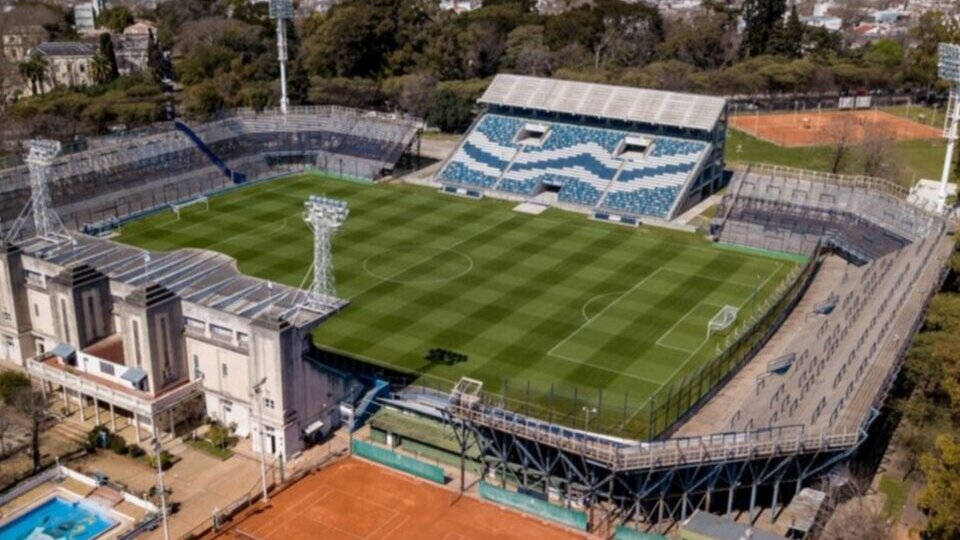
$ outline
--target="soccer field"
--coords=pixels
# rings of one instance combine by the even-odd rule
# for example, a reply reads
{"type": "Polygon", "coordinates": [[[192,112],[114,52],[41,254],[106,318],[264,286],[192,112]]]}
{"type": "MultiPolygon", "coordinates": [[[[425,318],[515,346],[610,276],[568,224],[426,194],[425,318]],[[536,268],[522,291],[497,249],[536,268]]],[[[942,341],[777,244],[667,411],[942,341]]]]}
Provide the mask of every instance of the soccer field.
{"type": "Polygon", "coordinates": [[[555,210],[534,217],[512,211],[513,203],[490,200],[474,201],[441,195],[429,189],[401,184],[367,185],[303,174],[246,187],[211,199],[209,211],[198,205],[184,210],[179,221],[170,210],[124,226],[120,241],[158,250],[191,247],[213,249],[235,257],[242,272],[296,286],[301,283],[312,258],[312,236],[301,218],[304,199],[315,193],[348,201],[351,215],[333,240],[338,294],[352,303],[317,329],[314,336],[317,346],[371,363],[421,375],[424,381],[448,390],[463,375],[483,380],[487,392],[504,392],[513,399],[529,399],[540,412],[563,401],[575,417],[583,404],[599,407],[599,422],[625,424],[660,387],[694,370],[717,354],[723,335],[707,340],[707,323],[725,304],[740,307],[739,325],[757,311],[799,263],[788,257],[772,257],[717,247],[697,235],[646,227],[634,229],[589,221],[581,215],[555,210]],[[468,360],[450,365],[425,360],[432,348],[443,348],[466,355],[468,360]]]}

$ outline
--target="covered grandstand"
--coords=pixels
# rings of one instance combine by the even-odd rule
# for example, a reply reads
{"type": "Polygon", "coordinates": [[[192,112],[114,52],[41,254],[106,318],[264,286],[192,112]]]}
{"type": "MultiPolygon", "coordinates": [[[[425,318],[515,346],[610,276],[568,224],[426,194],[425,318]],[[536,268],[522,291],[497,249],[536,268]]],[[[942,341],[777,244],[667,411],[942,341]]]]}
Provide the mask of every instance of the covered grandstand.
{"type": "MultiPolygon", "coordinates": [[[[340,107],[305,107],[292,109],[286,116],[274,111],[235,110],[216,121],[189,126],[181,121],[124,136],[114,136],[89,143],[86,148],[60,156],[52,165],[52,176],[57,179],[50,187],[52,202],[67,226],[95,233],[110,229],[124,218],[189,200],[201,195],[292,170],[315,168],[336,176],[375,180],[391,173],[402,156],[414,147],[422,125],[420,121],[340,107]]],[[[30,198],[29,172],[26,164],[0,171],[0,221],[11,223],[30,198]]]]}
{"type": "Polygon", "coordinates": [[[446,192],[478,197],[483,195],[518,200],[533,199],[610,220],[633,224],[643,220],[667,221],[724,186],[723,153],[726,129],[726,101],[720,98],[515,75],[497,75],[480,100],[486,108],[442,168],[436,180],[446,192]]]}

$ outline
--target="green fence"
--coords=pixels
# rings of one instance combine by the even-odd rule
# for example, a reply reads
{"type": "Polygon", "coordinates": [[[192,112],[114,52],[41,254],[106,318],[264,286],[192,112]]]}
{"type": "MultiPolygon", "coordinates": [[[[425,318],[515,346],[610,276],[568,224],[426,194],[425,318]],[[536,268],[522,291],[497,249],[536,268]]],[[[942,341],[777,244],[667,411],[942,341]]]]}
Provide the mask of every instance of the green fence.
{"type": "Polygon", "coordinates": [[[364,441],[353,439],[352,444],[353,453],[358,456],[442,485],[446,482],[443,469],[397,453],[391,450],[379,447],[364,441]]]}
{"type": "Polygon", "coordinates": [[[539,518],[558,523],[581,530],[587,530],[587,517],[585,513],[561,507],[545,501],[493,486],[482,481],[479,485],[479,493],[482,498],[535,516],[539,518]]]}
{"type": "Polygon", "coordinates": [[[654,533],[648,533],[631,529],[625,526],[618,526],[615,536],[615,540],[668,540],[664,536],[654,533]]]}

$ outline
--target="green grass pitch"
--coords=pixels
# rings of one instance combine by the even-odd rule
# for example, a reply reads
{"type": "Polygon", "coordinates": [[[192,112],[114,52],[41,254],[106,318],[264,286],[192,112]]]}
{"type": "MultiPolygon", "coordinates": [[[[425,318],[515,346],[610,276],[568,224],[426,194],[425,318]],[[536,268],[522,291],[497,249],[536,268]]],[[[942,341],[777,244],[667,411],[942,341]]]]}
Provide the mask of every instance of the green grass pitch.
{"type": "Polygon", "coordinates": [[[589,221],[581,215],[555,210],[534,217],[512,211],[513,203],[492,200],[472,201],[441,195],[429,189],[402,184],[368,185],[302,174],[247,187],[211,199],[209,211],[198,205],[183,210],[179,221],[170,210],[125,226],[119,240],[155,250],[189,247],[212,249],[235,257],[242,272],[296,286],[302,282],[312,257],[312,237],[301,218],[304,199],[315,193],[348,201],[351,215],[333,240],[338,294],[352,303],[314,332],[318,346],[365,361],[420,375],[424,381],[448,390],[461,375],[482,379],[488,392],[505,394],[509,399],[529,400],[540,415],[565,403],[571,423],[585,404],[599,407],[599,425],[625,424],[658,389],[692,371],[716,354],[723,337],[706,339],[708,321],[725,305],[740,306],[739,324],[764,302],[797,264],[793,261],[716,247],[697,235],[646,227],[635,229],[589,221]],[[437,346],[468,355],[468,361],[450,365],[426,362],[426,351],[437,346]]]}

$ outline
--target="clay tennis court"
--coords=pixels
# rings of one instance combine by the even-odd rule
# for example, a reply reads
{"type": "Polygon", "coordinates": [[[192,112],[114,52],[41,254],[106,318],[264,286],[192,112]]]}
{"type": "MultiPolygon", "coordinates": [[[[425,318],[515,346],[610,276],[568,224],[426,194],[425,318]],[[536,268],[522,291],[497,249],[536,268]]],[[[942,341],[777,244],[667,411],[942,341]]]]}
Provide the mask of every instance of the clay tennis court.
{"type": "Polygon", "coordinates": [[[785,147],[828,145],[834,143],[844,132],[848,141],[855,144],[863,141],[867,136],[879,134],[897,140],[920,139],[929,139],[942,137],[942,129],[922,124],[879,110],[843,111],[824,111],[808,110],[795,113],[771,114],[748,114],[729,117],[730,125],[755,137],[785,147]]]}
{"type": "Polygon", "coordinates": [[[584,538],[575,532],[550,525],[466,496],[458,499],[456,493],[358,459],[347,458],[305,477],[271,498],[269,508],[257,506],[235,519],[228,529],[215,537],[221,539],[253,540],[348,539],[388,539],[427,538],[441,540],[458,540],[496,538],[510,539],[553,538],[584,538]]]}

